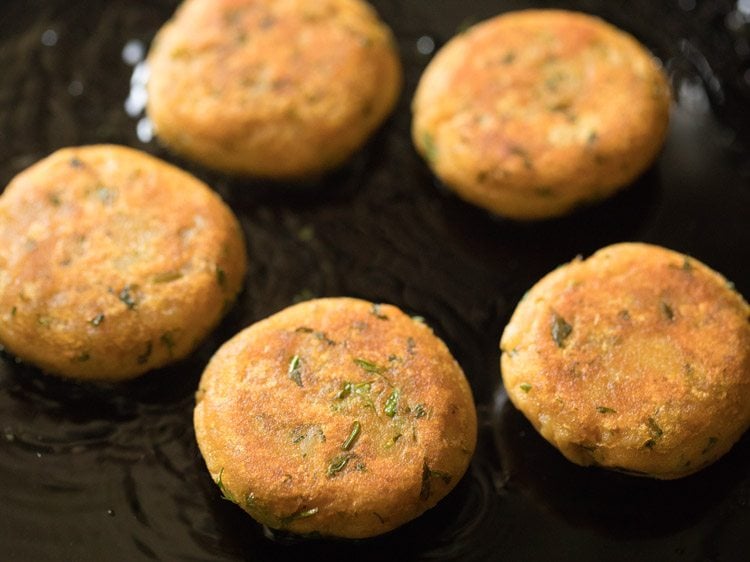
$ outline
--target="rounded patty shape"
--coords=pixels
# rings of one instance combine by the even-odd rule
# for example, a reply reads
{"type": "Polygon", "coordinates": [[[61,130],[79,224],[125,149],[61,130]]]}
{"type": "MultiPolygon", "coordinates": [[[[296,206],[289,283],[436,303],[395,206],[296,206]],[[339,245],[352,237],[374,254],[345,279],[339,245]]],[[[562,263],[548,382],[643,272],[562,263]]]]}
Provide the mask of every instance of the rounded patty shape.
{"type": "Polygon", "coordinates": [[[553,271],[536,284],[520,302],[501,339],[501,373],[509,397],[543,436],[573,462],[582,465],[595,465],[666,480],[686,476],[712,463],[729,450],[750,424],[750,307],[722,276],[694,259],[660,247],[636,243],[624,243],[603,248],[586,260],[578,259],[553,271]]]}
{"type": "Polygon", "coordinates": [[[158,135],[170,148],[211,168],[235,174],[284,179],[317,175],[341,164],[361,146],[393,109],[402,85],[401,69],[392,34],[367,3],[357,0],[186,0],[157,36],[148,57],[150,71],[147,111],[158,135]]]}
{"type": "Polygon", "coordinates": [[[466,201],[512,219],[541,219],[564,214],[582,202],[604,198],[631,182],[651,164],[663,144],[669,120],[670,93],[666,78],[658,63],[634,38],[597,18],[579,13],[556,10],[530,10],[508,13],[480,23],[447,43],[436,55],[423,74],[414,97],[412,135],[416,147],[439,178],[466,201]]]}
{"type": "Polygon", "coordinates": [[[347,298],[317,299],[292,306],[240,332],[215,354],[202,376],[194,417],[197,440],[210,472],[224,494],[262,524],[296,533],[355,538],[379,535],[413,519],[438,502],[456,485],[466,470],[476,444],[477,419],[471,391],[464,374],[442,341],[425,325],[393,307],[347,298]]]}
{"type": "Polygon", "coordinates": [[[246,266],[244,238],[236,218],[222,200],[202,182],[175,167],[139,151],[119,146],[102,145],[61,149],[14,177],[0,198],[0,342],[14,355],[51,373],[79,379],[113,380],[130,378],[187,356],[217,323],[240,289],[246,266]]]}

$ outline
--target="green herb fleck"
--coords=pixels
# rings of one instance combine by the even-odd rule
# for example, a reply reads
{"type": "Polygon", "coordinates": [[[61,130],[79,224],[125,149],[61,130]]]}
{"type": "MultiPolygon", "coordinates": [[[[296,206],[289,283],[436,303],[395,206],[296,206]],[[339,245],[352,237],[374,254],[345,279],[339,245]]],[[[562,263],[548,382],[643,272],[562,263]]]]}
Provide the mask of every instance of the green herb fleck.
{"type": "Polygon", "coordinates": [[[356,441],[359,436],[361,432],[361,425],[359,421],[355,421],[352,425],[350,433],[344,442],[342,443],[341,448],[342,450],[346,451],[350,450],[356,441]]]}
{"type": "Polygon", "coordinates": [[[664,301],[661,301],[660,304],[661,311],[662,313],[669,322],[673,321],[674,317],[674,312],[672,308],[664,301]]]}
{"type": "Polygon", "coordinates": [[[402,436],[400,433],[395,435],[386,442],[385,445],[386,448],[390,448],[394,446],[402,436]]]}
{"type": "Polygon", "coordinates": [[[115,195],[113,191],[108,188],[104,186],[100,186],[96,189],[95,193],[100,202],[105,205],[109,205],[115,200],[115,195]]]}
{"type": "Polygon", "coordinates": [[[237,503],[236,499],[230,491],[226,487],[222,479],[224,470],[224,468],[222,468],[219,473],[215,482],[218,486],[221,492],[222,498],[233,503],[237,503]]]}
{"type": "Polygon", "coordinates": [[[431,491],[431,486],[430,469],[425,458],[423,462],[423,466],[421,484],[420,494],[419,496],[422,501],[426,500],[429,498],[431,491]]]}
{"type": "Polygon", "coordinates": [[[616,410],[612,408],[605,406],[596,406],[596,411],[601,414],[605,414],[616,413],[616,410]]]}
{"type": "Polygon", "coordinates": [[[127,307],[128,309],[132,310],[136,308],[138,301],[135,292],[138,286],[132,285],[127,285],[119,292],[118,296],[119,300],[123,302],[127,307]]]}
{"type": "Polygon", "coordinates": [[[384,314],[382,314],[381,309],[381,304],[377,303],[372,304],[372,309],[371,311],[373,315],[377,318],[381,320],[388,320],[388,316],[384,314]]]}
{"type": "Polygon", "coordinates": [[[437,158],[437,148],[434,137],[428,132],[423,132],[421,136],[421,142],[425,157],[429,162],[434,162],[437,158]]]}
{"type": "Polygon", "coordinates": [[[290,360],[288,368],[288,377],[295,382],[298,386],[302,387],[303,385],[301,378],[301,360],[299,355],[294,355],[290,360]]]}
{"type": "Polygon", "coordinates": [[[37,318],[37,323],[42,326],[46,327],[50,326],[52,322],[52,318],[48,316],[44,315],[39,315],[37,318]]]}
{"type": "Polygon", "coordinates": [[[528,152],[523,147],[516,145],[512,145],[509,149],[510,154],[518,157],[522,160],[524,167],[528,170],[532,170],[534,167],[533,162],[528,152]]]}
{"type": "Polygon", "coordinates": [[[168,271],[157,274],[152,278],[152,282],[158,284],[164,283],[168,283],[179,279],[183,277],[183,273],[179,271],[168,271]]]}
{"type": "Polygon", "coordinates": [[[374,409],[374,405],[371,400],[369,394],[371,390],[371,383],[369,382],[357,383],[345,382],[335,397],[338,400],[342,400],[353,394],[361,399],[365,404],[365,405],[374,409]]]}
{"type": "Polygon", "coordinates": [[[394,417],[397,412],[398,405],[400,396],[400,392],[398,388],[394,388],[390,395],[386,400],[384,407],[384,413],[389,417],[394,417]]]}
{"type": "Polygon", "coordinates": [[[408,337],[407,340],[407,353],[411,355],[412,354],[413,354],[416,348],[416,342],[413,337],[408,337]]]}
{"type": "Polygon", "coordinates": [[[330,478],[334,476],[345,468],[353,456],[352,454],[345,454],[339,455],[332,460],[329,465],[327,469],[327,476],[330,478]]]}
{"type": "Polygon", "coordinates": [[[520,391],[521,389],[524,393],[528,393],[532,388],[532,385],[528,383],[523,383],[519,385],[520,391]]]}
{"type": "Polygon", "coordinates": [[[563,318],[553,311],[552,315],[551,332],[552,337],[558,347],[563,349],[566,340],[570,335],[573,329],[573,327],[568,323],[563,318]]]}
{"type": "Polygon", "coordinates": [[[167,349],[170,356],[171,356],[174,348],[176,344],[174,333],[173,331],[168,331],[163,333],[160,337],[161,342],[167,349]]]}
{"type": "Polygon", "coordinates": [[[148,361],[151,354],[153,350],[153,343],[149,340],[146,345],[145,351],[136,358],[138,364],[144,364],[148,361]]]}
{"type": "Polygon", "coordinates": [[[89,322],[92,326],[97,327],[103,322],[105,318],[104,314],[100,313],[99,313],[90,320],[89,322]]]}
{"type": "Polygon", "coordinates": [[[15,306],[13,306],[11,310],[11,317],[15,317],[16,313],[17,313],[17,307],[15,306]]]}
{"type": "Polygon", "coordinates": [[[427,411],[424,405],[420,403],[416,405],[413,409],[414,414],[417,419],[427,416],[427,411]]]}
{"type": "Polygon", "coordinates": [[[706,444],[705,448],[702,450],[701,454],[704,455],[710,451],[717,443],[718,442],[718,438],[712,436],[708,438],[707,446],[706,444]]]}
{"type": "Polygon", "coordinates": [[[223,288],[226,287],[226,283],[227,279],[225,270],[217,264],[215,269],[216,279],[219,286],[223,288]]]}
{"type": "Polygon", "coordinates": [[[290,523],[294,521],[311,517],[315,515],[319,512],[319,507],[307,508],[303,508],[285,517],[281,517],[279,521],[282,527],[286,526],[290,523]]]}
{"type": "Polygon", "coordinates": [[[504,64],[510,64],[514,62],[516,58],[516,55],[514,51],[508,51],[503,57],[500,61],[504,64]]]}
{"type": "Polygon", "coordinates": [[[370,373],[374,373],[378,374],[382,373],[385,369],[379,366],[374,363],[364,359],[360,358],[356,358],[352,361],[367,372],[370,373]]]}
{"type": "Polygon", "coordinates": [[[353,384],[349,382],[345,382],[340,390],[337,394],[335,398],[338,400],[342,400],[347,397],[352,393],[353,384]]]}
{"type": "Polygon", "coordinates": [[[336,342],[328,337],[325,332],[320,331],[316,331],[309,327],[306,326],[302,326],[295,329],[296,334],[297,333],[312,334],[317,339],[331,346],[336,345],[336,342]]]}
{"type": "Polygon", "coordinates": [[[655,447],[656,443],[657,442],[653,439],[650,439],[646,441],[643,446],[647,449],[652,449],[655,447]]]}
{"type": "Polygon", "coordinates": [[[85,362],[90,360],[91,356],[89,352],[87,351],[83,351],[83,352],[77,355],[73,358],[73,362],[85,362]]]}
{"type": "Polygon", "coordinates": [[[650,433],[652,437],[657,439],[663,437],[663,431],[657,423],[652,417],[648,417],[647,423],[650,433]]]}
{"type": "Polygon", "coordinates": [[[437,470],[431,470],[425,457],[423,462],[423,466],[421,487],[419,496],[421,500],[426,500],[430,497],[431,491],[431,482],[433,478],[440,478],[446,485],[449,484],[452,478],[450,474],[446,472],[437,470]]]}
{"type": "Polygon", "coordinates": [[[58,194],[56,193],[49,193],[48,196],[49,203],[53,206],[58,207],[61,205],[61,200],[58,194]]]}
{"type": "Polygon", "coordinates": [[[83,167],[84,163],[78,158],[76,157],[72,157],[69,161],[70,166],[74,168],[79,168],[83,167]]]}
{"type": "Polygon", "coordinates": [[[533,189],[534,194],[539,197],[546,198],[553,198],[555,195],[554,190],[548,187],[543,186],[539,187],[533,189]]]}

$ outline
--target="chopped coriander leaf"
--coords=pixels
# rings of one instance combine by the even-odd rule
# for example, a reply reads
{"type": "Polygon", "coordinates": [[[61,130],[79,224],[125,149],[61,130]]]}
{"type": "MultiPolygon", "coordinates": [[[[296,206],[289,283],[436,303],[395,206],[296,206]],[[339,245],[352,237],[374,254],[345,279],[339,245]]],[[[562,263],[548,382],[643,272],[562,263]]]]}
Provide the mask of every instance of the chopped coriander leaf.
{"type": "Polygon", "coordinates": [[[423,132],[421,136],[421,141],[422,147],[424,151],[425,156],[428,161],[433,162],[437,159],[437,152],[438,152],[434,137],[428,132],[423,132]]]}
{"type": "Polygon", "coordinates": [[[345,468],[353,456],[352,454],[345,454],[339,455],[332,460],[329,465],[327,469],[327,476],[330,478],[334,476],[345,468]]]}
{"type": "Polygon", "coordinates": [[[388,316],[384,314],[382,314],[381,309],[381,304],[377,303],[372,304],[372,309],[371,311],[374,316],[379,319],[384,320],[388,320],[388,316]]]}
{"type": "Polygon", "coordinates": [[[351,449],[361,432],[361,425],[359,421],[355,421],[352,425],[349,436],[346,439],[341,446],[341,450],[347,451],[351,449]]]}
{"type": "Polygon", "coordinates": [[[345,382],[340,390],[335,397],[337,400],[341,400],[349,396],[352,392],[353,384],[349,382],[345,382]]]}
{"type": "Polygon", "coordinates": [[[647,423],[651,436],[655,438],[659,438],[663,436],[663,431],[657,423],[653,418],[649,417],[647,423]]]}
{"type": "Polygon", "coordinates": [[[601,414],[617,413],[616,412],[616,410],[606,406],[596,406],[596,411],[601,414]]]}
{"type": "Polygon", "coordinates": [[[164,283],[168,283],[174,281],[183,277],[183,273],[179,271],[167,271],[156,274],[152,279],[152,282],[158,284],[164,283]]]}
{"type": "Polygon", "coordinates": [[[431,492],[430,473],[431,472],[426,460],[426,458],[423,462],[423,467],[422,472],[420,493],[419,496],[421,500],[427,500],[429,497],[431,492]]]}
{"type": "Polygon", "coordinates": [[[554,311],[552,312],[551,333],[552,337],[558,347],[563,348],[567,339],[570,335],[572,333],[573,327],[554,311]]]}
{"type": "Polygon", "coordinates": [[[301,378],[301,360],[299,355],[294,355],[290,360],[288,368],[288,374],[289,378],[295,382],[298,386],[302,387],[303,385],[301,378]]]}
{"type": "Polygon", "coordinates": [[[399,433],[390,438],[385,444],[385,448],[390,448],[396,444],[402,436],[403,435],[399,433]]]}
{"type": "Polygon", "coordinates": [[[223,499],[230,501],[234,503],[237,503],[235,498],[231,492],[227,488],[222,479],[224,469],[223,467],[220,471],[218,476],[215,482],[218,486],[221,492],[223,499]]]}
{"type": "Polygon", "coordinates": [[[90,320],[89,322],[92,326],[97,327],[103,322],[105,318],[104,314],[100,313],[99,313],[90,320]]]}
{"type": "Polygon", "coordinates": [[[226,274],[225,270],[218,265],[216,265],[215,273],[216,275],[217,282],[221,288],[226,287],[226,274]]]}
{"type": "Polygon", "coordinates": [[[524,393],[528,393],[532,388],[532,385],[527,383],[523,383],[519,385],[519,387],[524,393]]]}
{"type": "Polygon", "coordinates": [[[704,455],[710,451],[716,444],[718,442],[718,438],[712,436],[708,438],[707,446],[706,444],[705,448],[702,450],[701,454],[704,455]]]}
{"type": "Polygon", "coordinates": [[[421,418],[426,416],[427,414],[427,410],[426,410],[424,405],[420,403],[415,406],[413,410],[414,414],[416,418],[421,418]]]}
{"type": "Polygon", "coordinates": [[[147,342],[145,351],[136,358],[138,364],[143,364],[147,363],[152,352],[153,348],[153,344],[150,340],[149,342],[147,342]]]}
{"type": "Polygon", "coordinates": [[[284,517],[280,518],[280,522],[282,527],[283,527],[294,521],[307,518],[316,515],[319,511],[318,506],[313,508],[302,508],[294,513],[284,517]]]}
{"type": "Polygon", "coordinates": [[[118,299],[126,305],[128,309],[135,309],[138,302],[136,292],[138,286],[132,285],[126,285],[118,294],[118,299]]]}
{"type": "Polygon", "coordinates": [[[662,313],[668,321],[672,321],[674,318],[674,312],[672,308],[664,301],[661,301],[660,304],[661,311],[662,313]]]}
{"type": "Polygon", "coordinates": [[[174,332],[168,331],[163,333],[160,337],[161,343],[167,347],[169,353],[171,356],[176,343],[174,335],[174,332]]]}
{"type": "Polygon", "coordinates": [[[361,358],[356,358],[352,361],[367,372],[372,373],[382,373],[385,369],[371,362],[361,358]]]}
{"type": "Polygon", "coordinates": [[[84,362],[89,361],[91,357],[89,351],[85,351],[75,356],[73,359],[74,362],[84,362]]]}
{"type": "Polygon", "coordinates": [[[420,494],[420,499],[426,500],[430,497],[431,491],[431,480],[434,478],[440,478],[446,485],[450,483],[452,476],[448,473],[444,471],[430,469],[430,468],[425,457],[423,462],[422,479],[420,494]]]}
{"type": "Polygon", "coordinates": [[[394,417],[397,412],[398,405],[400,396],[400,391],[398,388],[394,388],[393,390],[386,400],[384,408],[384,413],[389,417],[394,417]]]}
{"type": "Polygon", "coordinates": [[[99,186],[96,190],[95,194],[102,204],[106,205],[110,205],[114,201],[115,197],[113,191],[104,186],[99,186]]]}

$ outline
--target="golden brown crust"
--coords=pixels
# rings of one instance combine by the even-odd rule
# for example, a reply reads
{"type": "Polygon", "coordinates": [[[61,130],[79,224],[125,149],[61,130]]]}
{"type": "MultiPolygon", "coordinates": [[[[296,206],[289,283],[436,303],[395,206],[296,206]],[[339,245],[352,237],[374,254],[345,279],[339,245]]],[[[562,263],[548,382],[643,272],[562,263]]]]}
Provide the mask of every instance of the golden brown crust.
{"type": "Polygon", "coordinates": [[[469,385],[449,351],[427,326],[412,319],[395,307],[346,298],[312,300],[287,309],[244,330],[218,350],[205,371],[198,390],[194,421],[197,439],[211,475],[220,485],[224,494],[265,525],[291,531],[354,538],[378,535],[409,521],[437,503],[459,481],[467,467],[476,443],[476,414],[469,385]]]}
{"type": "Polygon", "coordinates": [[[194,177],[145,153],[120,146],[99,145],[62,149],[17,175],[0,198],[0,340],[13,354],[52,373],[83,379],[115,380],[133,377],[186,356],[217,323],[240,289],[246,265],[244,240],[235,216],[214,192],[194,177]]]}
{"type": "Polygon", "coordinates": [[[664,479],[681,477],[697,471],[726,453],[750,424],[750,307],[722,276],[696,260],[663,248],[628,242],[604,248],[585,261],[578,260],[554,270],[535,285],[520,302],[502,337],[502,375],[509,397],[539,431],[570,460],[581,465],[597,465],[664,479]]]}
{"type": "Polygon", "coordinates": [[[401,88],[401,70],[392,35],[367,2],[353,0],[186,0],[157,36],[148,58],[150,69],[148,111],[159,137],[171,148],[210,167],[232,173],[277,178],[294,178],[317,174],[338,166],[360,147],[392,110],[401,88]]]}
{"type": "Polygon", "coordinates": [[[669,87],[660,66],[637,40],[597,18],[579,13],[556,10],[528,10],[504,14],[481,23],[446,43],[426,69],[413,99],[414,118],[412,132],[415,145],[437,175],[462,198],[497,214],[518,219],[537,219],[561,215],[582,202],[605,197],[633,180],[652,163],[663,143],[667,129],[670,100],[669,87]]]}

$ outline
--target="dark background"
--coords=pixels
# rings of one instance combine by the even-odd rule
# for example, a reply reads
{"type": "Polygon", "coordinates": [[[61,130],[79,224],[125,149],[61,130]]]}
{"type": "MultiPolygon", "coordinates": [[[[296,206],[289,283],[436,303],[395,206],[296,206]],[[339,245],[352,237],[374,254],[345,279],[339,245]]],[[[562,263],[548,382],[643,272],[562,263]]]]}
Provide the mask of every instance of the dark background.
{"type": "Polygon", "coordinates": [[[27,166],[62,146],[107,142],[139,147],[188,169],[217,189],[240,217],[248,242],[250,269],[244,293],[225,321],[189,359],[126,384],[107,386],[82,385],[51,378],[5,355],[0,358],[0,559],[5,560],[419,560],[750,560],[750,436],[746,436],[717,464],[683,481],[659,482],[573,466],[545,443],[507,402],[499,378],[499,337],[521,295],[540,277],[559,264],[612,243],[639,239],[690,254],[726,275],[743,295],[750,296],[750,29],[744,1],[668,0],[537,2],[474,0],[381,0],[372,2],[395,32],[407,79],[397,110],[367,146],[342,169],[320,181],[298,186],[235,180],[178,159],[137,131],[142,115],[125,106],[135,62],[127,56],[144,49],[178,4],[174,1],[3,0],[0,4],[0,188],[27,166]],[[426,319],[457,357],[471,382],[480,417],[479,449],[465,478],[441,504],[417,520],[385,536],[362,541],[301,540],[267,533],[234,505],[220,499],[195,445],[192,423],[193,394],[205,363],[221,343],[245,326],[303,298],[346,295],[395,304],[426,319]],[[432,55],[417,52],[417,38],[429,35],[439,47],[461,28],[501,12],[529,6],[571,8],[597,14],[638,37],[664,62],[674,89],[672,120],[666,146],[657,164],[633,185],[609,201],[559,220],[524,225],[500,220],[460,202],[438,185],[409,142],[410,102],[419,76],[432,55]]]}

